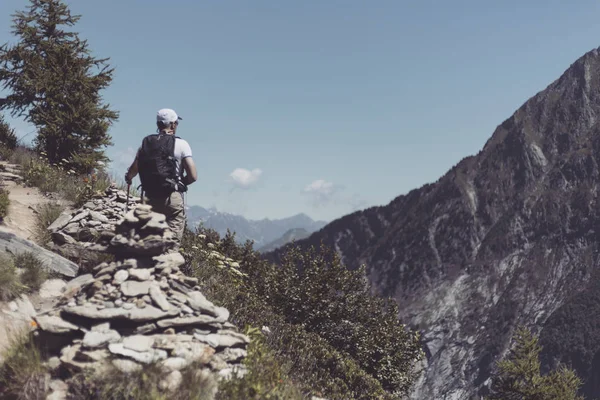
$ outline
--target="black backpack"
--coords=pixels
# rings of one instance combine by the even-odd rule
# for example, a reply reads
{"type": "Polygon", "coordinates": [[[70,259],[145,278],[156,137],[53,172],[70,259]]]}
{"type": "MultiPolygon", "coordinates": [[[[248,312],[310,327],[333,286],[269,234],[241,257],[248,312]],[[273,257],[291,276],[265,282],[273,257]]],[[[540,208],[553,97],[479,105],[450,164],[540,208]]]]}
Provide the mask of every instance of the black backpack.
{"type": "Polygon", "coordinates": [[[150,197],[166,197],[175,191],[185,192],[187,188],[180,180],[176,171],[176,160],[174,156],[174,151],[176,136],[167,134],[162,133],[149,135],[144,138],[138,155],[138,168],[142,189],[145,194],[150,197]]]}

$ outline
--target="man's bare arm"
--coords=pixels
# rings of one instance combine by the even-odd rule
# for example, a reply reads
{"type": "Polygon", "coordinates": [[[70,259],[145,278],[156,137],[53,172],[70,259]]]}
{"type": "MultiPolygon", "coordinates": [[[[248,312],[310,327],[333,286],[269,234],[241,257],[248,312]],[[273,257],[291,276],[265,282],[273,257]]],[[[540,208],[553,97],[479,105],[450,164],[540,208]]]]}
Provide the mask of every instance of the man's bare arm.
{"type": "Polygon", "coordinates": [[[187,157],[182,160],[182,162],[183,166],[186,173],[186,175],[182,180],[185,185],[189,185],[197,180],[197,172],[194,161],[193,161],[192,157],[187,157]]]}
{"type": "Polygon", "coordinates": [[[131,165],[128,169],[126,173],[125,178],[126,183],[131,184],[132,180],[137,175],[138,171],[138,164],[137,155],[136,153],[136,157],[131,165]]]}

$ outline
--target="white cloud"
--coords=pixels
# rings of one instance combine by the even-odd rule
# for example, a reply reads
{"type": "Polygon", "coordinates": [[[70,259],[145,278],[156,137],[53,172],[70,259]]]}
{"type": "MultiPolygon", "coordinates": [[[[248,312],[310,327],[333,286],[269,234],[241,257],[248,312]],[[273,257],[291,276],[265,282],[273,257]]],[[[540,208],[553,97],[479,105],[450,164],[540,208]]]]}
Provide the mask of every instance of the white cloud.
{"type": "Polygon", "coordinates": [[[333,193],[334,189],[333,183],[321,179],[314,181],[305,187],[304,191],[310,193],[314,193],[320,195],[330,195],[333,193]]]}
{"type": "Polygon", "coordinates": [[[326,181],[322,179],[318,179],[309,184],[305,187],[303,192],[311,197],[314,208],[315,207],[323,206],[328,204],[333,201],[337,193],[341,188],[331,182],[326,181]]]}
{"type": "Polygon", "coordinates": [[[332,183],[323,179],[318,179],[307,185],[303,190],[303,194],[309,197],[313,207],[316,208],[330,206],[348,209],[350,213],[364,208],[367,206],[367,202],[357,193],[349,194],[344,186],[332,183]]]}
{"type": "Polygon", "coordinates": [[[246,169],[242,168],[237,168],[229,175],[232,180],[234,184],[242,188],[248,188],[256,183],[262,174],[262,170],[258,168],[251,170],[246,169]]]}

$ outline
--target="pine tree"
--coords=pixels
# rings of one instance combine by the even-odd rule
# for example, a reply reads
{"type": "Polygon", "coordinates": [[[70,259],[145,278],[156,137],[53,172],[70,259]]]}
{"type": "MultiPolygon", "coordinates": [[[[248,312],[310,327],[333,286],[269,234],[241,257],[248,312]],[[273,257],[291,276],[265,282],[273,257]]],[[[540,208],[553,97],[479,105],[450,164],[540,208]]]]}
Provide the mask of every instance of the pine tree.
{"type": "Polygon", "coordinates": [[[13,34],[20,40],[14,45],[4,44],[0,49],[0,80],[4,89],[9,90],[9,95],[0,102],[0,109],[10,109],[12,116],[24,116],[25,120],[35,125],[38,131],[35,143],[38,150],[45,151],[50,162],[57,163],[65,158],[76,171],[86,173],[97,167],[99,161],[106,162],[105,147],[112,144],[108,130],[113,121],[118,118],[118,112],[111,110],[108,105],[104,104],[99,92],[110,84],[114,70],[107,65],[108,58],[98,59],[91,56],[87,41],[79,39],[78,34],[66,29],[75,25],[82,16],[72,15],[66,4],[59,0],[30,0],[30,5],[26,11],[16,12],[13,16],[13,34]]]}
{"type": "Polygon", "coordinates": [[[583,400],[583,397],[578,396],[577,393],[582,381],[577,377],[574,371],[564,366],[560,367],[546,376],[541,376],[539,356],[542,349],[537,336],[532,334],[528,329],[521,327],[515,333],[515,344],[506,359],[499,362],[497,374],[493,378],[492,395],[487,398],[491,400],[583,400]]]}

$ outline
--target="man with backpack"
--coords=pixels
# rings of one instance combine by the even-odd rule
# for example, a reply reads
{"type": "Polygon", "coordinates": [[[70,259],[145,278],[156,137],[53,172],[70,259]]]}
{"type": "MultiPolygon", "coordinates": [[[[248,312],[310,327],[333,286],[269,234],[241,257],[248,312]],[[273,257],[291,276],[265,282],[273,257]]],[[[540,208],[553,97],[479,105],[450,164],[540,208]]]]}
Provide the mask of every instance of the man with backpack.
{"type": "Polygon", "coordinates": [[[187,141],[175,136],[180,118],[173,109],[162,109],[157,112],[157,134],[151,134],[144,138],[135,158],[125,175],[125,181],[130,184],[139,171],[143,197],[147,198],[154,211],[164,214],[169,227],[175,234],[178,240],[175,250],[178,249],[184,232],[186,220],[183,193],[187,191],[187,186],[196,181],[197,177],[197,172],[192,156],[192,151],[187,141]]]}

